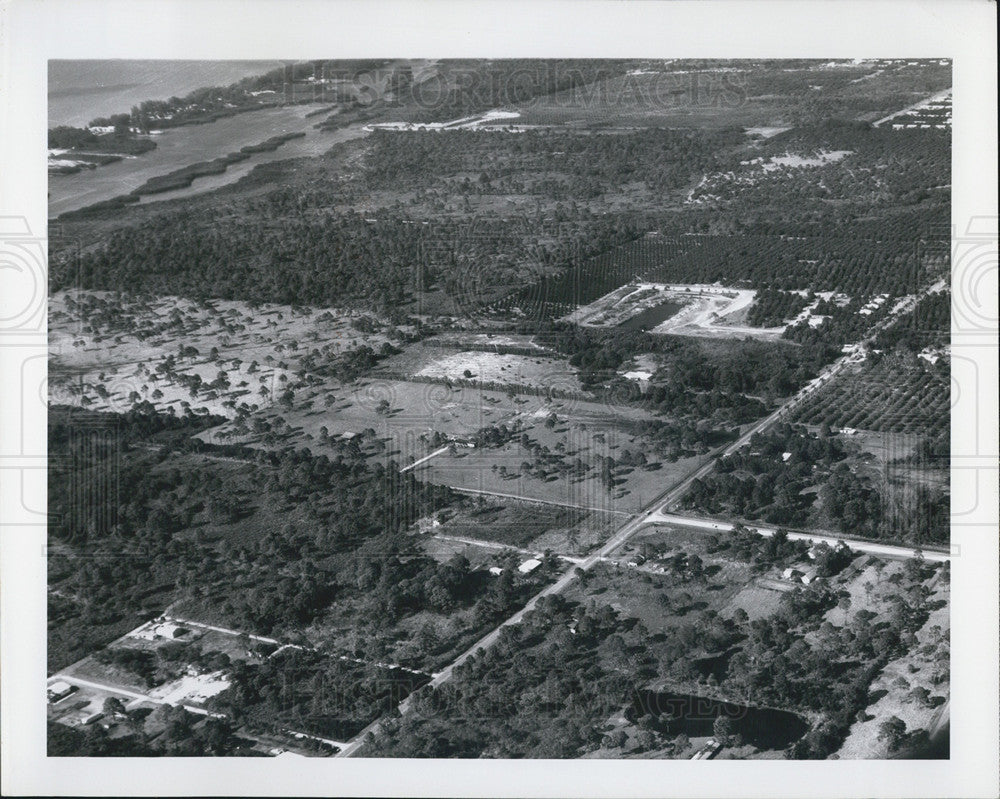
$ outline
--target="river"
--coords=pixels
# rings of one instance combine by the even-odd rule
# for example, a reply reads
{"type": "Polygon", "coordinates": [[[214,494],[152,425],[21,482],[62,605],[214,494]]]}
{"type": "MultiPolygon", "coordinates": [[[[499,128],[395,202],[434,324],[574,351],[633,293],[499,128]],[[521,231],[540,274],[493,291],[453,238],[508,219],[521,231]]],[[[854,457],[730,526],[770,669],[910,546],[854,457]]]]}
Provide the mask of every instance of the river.
{"type": "Polygon", "coordinates": [[[210,123],[168,129],[156,136],[157,150],[94,169],[86,169],[74,174],[49,176],[49,213],[51,217],[131,192],[150,179],[195,163],[214,159],[282,133],[307,132],[304,138],[290,140],[272,152],[253,154],[249,159],[231,166],[222,174],[198,178],[187,188],[144,197],[143,202],[175,199],[205,192],[236,181],[256,165],[295,157],[319,155],[339,142],[365,135],[361,125],[354,125],[332,131],[320,132],[313,127],[323,116],[307,117],[308,112],[330,106],[326,103],[277,107],[242,113],[210,123]]]}

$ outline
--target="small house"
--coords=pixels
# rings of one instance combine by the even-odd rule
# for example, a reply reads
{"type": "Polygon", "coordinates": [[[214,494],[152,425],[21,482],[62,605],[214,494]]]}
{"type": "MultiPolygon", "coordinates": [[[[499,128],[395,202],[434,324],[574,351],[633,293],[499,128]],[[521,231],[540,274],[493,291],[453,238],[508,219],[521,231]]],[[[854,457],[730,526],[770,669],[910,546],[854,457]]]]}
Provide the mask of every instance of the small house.
{"type": "Polygon", "coordinates": [[[540,566],[541,566],[541,561],[536,558],[531,558],[521,563],[517,570],[523,574],[528,574],[532,572],[540,566]]]}
{"type": "Polygon", "coordinates": [[[785,569],[782,573],[782,578],[786,580],[791,580],[796,581],[801,579],[804,573],[802,570],[792,567],[785,569]]]}
{"type": "Polygon", "coordinates": [[[488,569],[489,574],[493,576],[499,576],[503,573],[503,569],[498,566],[493,566],[488,569]]]}
{"type": "Polygon", "coordinates": [[[47,695],[49,703],[56,703],[67,697],[77,690],[77,687],[69,684],[64,681],[57,681],[48,686],[47,691],[47,695]]]}

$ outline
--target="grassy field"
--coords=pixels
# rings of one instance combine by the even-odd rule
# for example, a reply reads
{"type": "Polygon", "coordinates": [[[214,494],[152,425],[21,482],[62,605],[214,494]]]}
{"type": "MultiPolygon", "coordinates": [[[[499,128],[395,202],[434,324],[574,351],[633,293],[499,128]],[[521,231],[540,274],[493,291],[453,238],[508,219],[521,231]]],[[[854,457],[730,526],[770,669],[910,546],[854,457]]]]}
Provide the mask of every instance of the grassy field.
{"type": "MultiPolygon", "coordinates": [[[[576,375],[577,371],[563,358],[549,357],[542,352],[536,357],[475,349],[471,350],[453,349],[419,343],[407,347],[403,354],[387,359],[380,366],[381,370],[404,373],[414,376],[439,380],[472,381],[518,386],[528,386],[578,392],[583,390],[576,375]]],[[[489,346],[484,342],[481,347],[489,346]]]]}
{"type": "Polygon", "coordinates": [[[476,540],[541,552],[548,550],[561,554],[576,555],[589,550],[605,540],[624,519],[618,515],[483,496],[468,498],[460,510],[439,527],[433,529],[433,535],[476,540]]]}
{"type": "Polygon", "coordinates": [[[574,415],[574,420],[550,429],[539,423],[525,427],[525,434],[562,455],[561,464],[574,463],[578,459],[590,467],[583,475],[553,467],[533,472],[523,470],[522,464],[533,461],[532,454],[519,443],[512,442],[495,449],[460,450],[455,454],[445,454],[418,467],[418,475],[427,480],[470,490],[510,495],[565,504],[608,512],[632,513],[637,511],[689,472],[698,462],[699,458],[688,458],[652,467],[619,467],[615,469],[612,487],[605,487],[599,476],[597,458],[620,457],[623,451],[637,445],[638,438],[619,425],[621,420],[609,413],[597,424],[579,421],[580,416],[574,415]]]}

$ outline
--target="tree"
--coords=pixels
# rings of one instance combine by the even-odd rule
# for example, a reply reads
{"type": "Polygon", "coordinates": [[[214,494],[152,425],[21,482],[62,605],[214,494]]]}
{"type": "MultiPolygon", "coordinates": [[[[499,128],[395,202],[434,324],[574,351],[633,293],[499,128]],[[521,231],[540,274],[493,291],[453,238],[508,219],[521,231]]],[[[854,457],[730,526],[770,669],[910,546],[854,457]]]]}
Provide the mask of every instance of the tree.
{"type": "Polygon", "coordinates": [[[121,700],[116,697],[110,696],[105,699],[102,707],[103,713],[107,716],[114,717],[125,713],[125,707],[121,700]]]}
{"type": "Polygon", "coordinates": [[[906,723],[896,716],[892,716],[879,726],[879,740],[886,742],[890,752],[896,751],[906,738],[906,723]]]}
{"type": "Polygon", "coordinates": [[[909,696],[911,699],[925,706],[929,704],[929,700],[930,694],[927,688],[921,686],[917,686],[910,691],[909,696]]]}
{"type": "Polygon", "coordinates": [[[656,737],[652,731],[645,729],[640,729],[634,738],[636,745],[637,751],[643,752],[647,752],[654,748],[656,744],[656,737]]]}
{"type": "Polygon", "coordinates": [[[620,728],[617,728],[605,736],[604,745],[607,748],[620,748],[625,745],[627,738],[625,731],[620,728]]]}
{"type": "Polygon", "coordinates": [[[718,741],[724,745],[728,744],[730,737],[733,733],[733,725],[732,721],[728,716],[720,715],[713,721],[713,734],[718,741]]]}

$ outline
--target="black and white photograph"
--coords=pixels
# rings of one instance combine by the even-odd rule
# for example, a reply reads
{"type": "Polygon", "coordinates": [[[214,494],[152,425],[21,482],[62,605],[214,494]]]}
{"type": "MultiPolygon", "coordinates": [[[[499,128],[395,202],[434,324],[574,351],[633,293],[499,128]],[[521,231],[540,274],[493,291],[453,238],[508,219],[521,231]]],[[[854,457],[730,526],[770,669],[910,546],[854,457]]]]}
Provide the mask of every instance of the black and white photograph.
{"type": "MultiPolygon", "coordinates": [[[[511,760],[613,768],[669,783],[673,769],[797,769],[806,761],[846,761],[807,788],[817,795],[877,794],[846,776],[862,762],[912,773],[954,765],[969,734],[997,737],[996,684],[961,676],[969,666],[995,676],[996,582],[996,382],[979,362],[996,354],[996,195],[955,203],[956,170],[977,157],[995,190],[995,96],[992,141],[976,152],[958,145],[961,52],[842,48],[769,56],[705,47],[699,56],[620,44],[608,55],[565,55],[565,46],[503,53],[479,39],[474,55],[372,45],[349,57],[332,42],[237,58],[51,54],[44,58],[43,229],[3,212],[5,261],[16,283],[41,274],[37,305],[4,308],[7,321],[37,331],[38,350],[15,368],[42,411],[37,434],[20,433],[19,478],[3,497],[40,495],[31,548],[43,598],[32,722],[45,762],[95,773],[133,758],[171,766],[342,770],[387,759],[414,767],[511,760]],[[977,611],[960,579],[972,567],[988,580],[977,611]],[[959,623],[981,636],[981,656],[959,650],[959,623]]],[[[545,795],[675,795],[666,784],[631,790],[626,783],[583,789],[546,785],[545,795]]],[[[476,796],[523,791],[494,782],[476,796]]],[[[981,795],[985,772],[960,795],[981,795]]],[[[4,620],[18,611],[6,593],[4,620]]]]}

